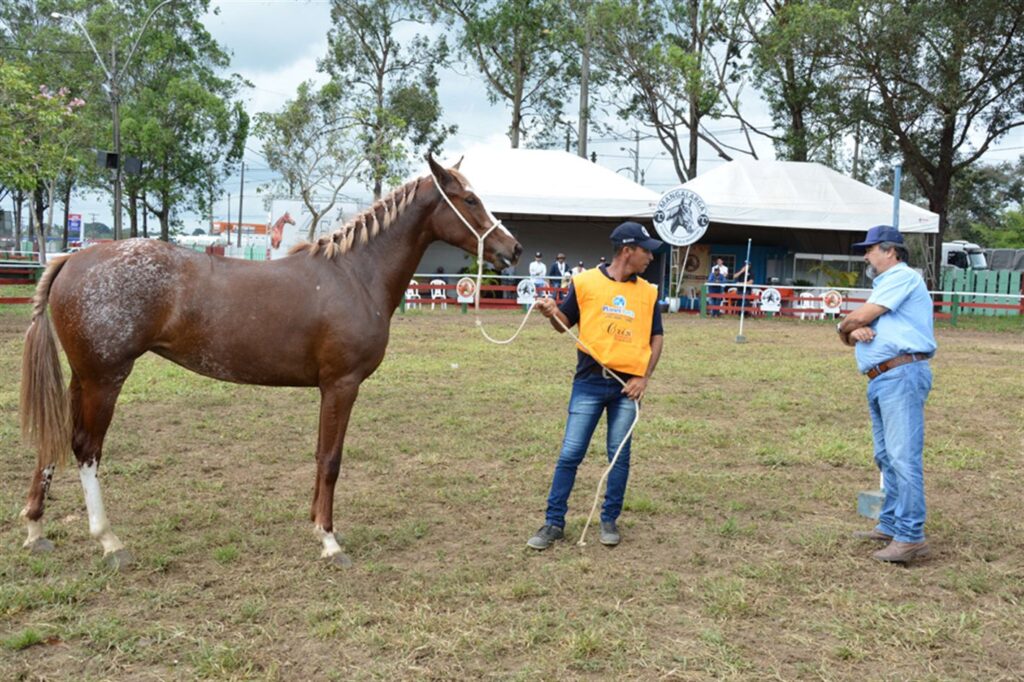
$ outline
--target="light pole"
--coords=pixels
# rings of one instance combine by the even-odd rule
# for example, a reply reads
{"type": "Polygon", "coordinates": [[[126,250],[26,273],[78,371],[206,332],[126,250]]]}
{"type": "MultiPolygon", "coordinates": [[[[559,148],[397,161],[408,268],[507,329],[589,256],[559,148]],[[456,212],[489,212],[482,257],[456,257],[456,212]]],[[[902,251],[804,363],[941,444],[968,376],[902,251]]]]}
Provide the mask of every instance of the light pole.
{"type": "Polygon", "coordinates": [[[115,165],[113,227],[114,239],[119,240],[122,236],[122,165],[119,106],[120,96],[120,81],[138,46],[148,24],[157,11],[176,0],[164,0],[150,11],[140,28],[127,56],[121,64],[117,64],[117,45],[115,40],[111,45],[110,66],[108,67],[83,23],[75,17],[55,12],[51,13],[51,17],[56,20],[69,19],[77,26],[87,41],[104,73],[105,79],[103,87],[111,103],[115,165]]]}

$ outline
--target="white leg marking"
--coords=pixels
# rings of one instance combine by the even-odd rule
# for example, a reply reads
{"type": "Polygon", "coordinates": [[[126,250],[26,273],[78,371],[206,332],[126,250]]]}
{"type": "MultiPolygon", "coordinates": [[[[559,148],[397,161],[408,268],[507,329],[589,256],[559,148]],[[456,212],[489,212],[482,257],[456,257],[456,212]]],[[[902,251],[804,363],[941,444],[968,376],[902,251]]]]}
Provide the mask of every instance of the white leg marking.
{"type": "Polygon", "coordinates": [[[28,548],[37,540],[43,537],[43,525],[41,520],[33,521],[27,517],[27,509],[23,509],[20,514],[21,517],[25,519],[27,526],[27,538],[22,547],[28,548]]]}
{"type": "Polygon", "coordinates": [[[315,529],[316,534],[323,544],[323,549],[321,555],[322,558],[326,558],[343,553],[339,545],[333,532],[326,531],[320,526],[316,524],[315,529]]]}
{"type": "Polygon", "coordinates": [[[83,487],[89,520],[90,534],[101,542],[105,556],[124,547],[120,540],[112,532],[105,513],[97,475],[97,464],[95,460],[84,466],[79,467],[80,477],[83,487]]]}

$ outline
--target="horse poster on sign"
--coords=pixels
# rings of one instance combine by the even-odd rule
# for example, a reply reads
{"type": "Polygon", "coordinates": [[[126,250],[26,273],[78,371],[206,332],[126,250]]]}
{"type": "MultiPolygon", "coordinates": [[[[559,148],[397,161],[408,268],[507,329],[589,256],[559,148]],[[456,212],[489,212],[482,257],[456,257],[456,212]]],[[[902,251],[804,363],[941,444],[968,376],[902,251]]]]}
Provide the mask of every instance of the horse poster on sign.
{"type": "Polygon", "coordinates": [[[305,238],[312,220],[312,215],[302,201],[274,200],[271,207],[270,222],[270,259],[274,260],[286,257],[291,249],[305,238]]]}

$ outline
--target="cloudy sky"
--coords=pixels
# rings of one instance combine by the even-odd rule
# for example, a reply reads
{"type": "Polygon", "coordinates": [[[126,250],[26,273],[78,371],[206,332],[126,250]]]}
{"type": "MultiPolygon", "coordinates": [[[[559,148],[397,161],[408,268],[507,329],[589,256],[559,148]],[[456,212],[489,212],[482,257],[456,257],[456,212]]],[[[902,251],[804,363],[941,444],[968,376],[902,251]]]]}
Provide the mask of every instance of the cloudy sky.
{"type": "MultiPolygon", "coordinates": [[[[255,86],[242,95],[251,114],[262,111],[275,111],[294,94],[297,85],[305,79],[324,79],[316,70],[316,61],[326,53],[326,36],[330,23],[330,2],[326,0],[214,0],[219,12],[209,14],[206,20],[207,29],[232,55],[232,68],[255,86]]],[[[469,69],[461,67],[463,73],[444,71],[441,78],[440,97],[446,119],[458,125],[458,134],[446,143],[446,153],[454,154],[481,144],[508,147],[507,128],[510,115],[503,105],[492,106],[487,100],[481,80],[469,69]]],[[[644,172],[647,186],[658,192],[666,191],[677,184],[671,164],[654,141],[641,144],[639,167],[644,172]]],[[[253,222],[266,220],[266,212],[255,194],[256,187],[270,176],[265,163],[255,152],[246,157],[244,219],[253,222]]],[[[592,140],[589,149],[597,152],[599,163],[630,177],[634,164],[632,145],[622,140],[592,140]]],[[[109,198],[101,196],[80,198],[73,212],[84,214],[86,220],[110,221],[109,198]]],[[[998,150],[987,157],[992,162],[1012,160],[1024,152],[1024,132],[1018,129],[1014,135],[1004,138],[998,150]]],[[[227,217],[227,193],[231,192],[231,218],[237,220],[239,181],[237,176],[226,182],[215,208],[218,220],[227,217]]],[[[722,140],[740,144],[742,139],[730,131],[736,124],[723,120],[709,124],[713,131],[725,131],[722,140]]],[[[721,162],[708,150],[701,154],[699,169],[704,172],[721,162]]],[[[767,123],[767,115],[759,102],[751,101],[749,110],[757,123],[767,123]]],[[[772,158],[770,146],[765,144],[759,151],[761,158],[772,158]]],[[[366,196],[366,190],[352,185],[352,196],[366,196]]],[[[248,144],[250,150],[259,151],[259,141],[251,138],[248,144]]]]}

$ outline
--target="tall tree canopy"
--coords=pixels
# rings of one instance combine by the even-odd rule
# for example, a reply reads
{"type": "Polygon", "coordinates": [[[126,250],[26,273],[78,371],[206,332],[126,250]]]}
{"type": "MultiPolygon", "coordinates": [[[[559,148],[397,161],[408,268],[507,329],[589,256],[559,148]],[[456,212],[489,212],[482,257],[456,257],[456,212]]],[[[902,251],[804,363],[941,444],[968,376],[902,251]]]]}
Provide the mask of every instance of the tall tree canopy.
{"type": "Polygon", "coordinates": [[[610,90],[621,117],[637,119],[652,129],[673,162],[677,177],[682,183],[696,176],[699,141],[708,144],[724,159],[731,159],[732,151],[753,151],[732,149],[714,136],[703,123],[707,117],[716,118],[722,114],[724,84],[735,61],[735,51],[730,32],[726,30],[729,15],[724,2],[702,2],[698,0],[662,0],[654,2],[637,2],[630,0],[602,0],[596,7],[595,60],[609,74],[610,90]],[[714,51],[722,51],[721,60],[715,63],[714,51]]]}
{"type": "Polygon", "coordinates": [[[934,273],[939,271],[942,239],[947,226],[954,178],[976,163],[993,143],[1024,123],[1024,13],[1020,0],[973,0],[966,2],[951,0],[844,0],[845,21],[836,53],[849,87],[860,87],[869,93],[867,105],[853,113],[877,132],[883,152],[896,153],[927,199],[929,208],[940,216],[940,232],[933,255],[934,273]]]}
{"type": "Polygon", "coordinates": [[[329,50],[320,67],[331,75],[336,89],[358,130],[366,163],[361,173],[372,188],[375,199],[381,197],[384,184],[398,182],[407,169],[409,158],[428,149],[439,149],[456,127],[443,124],[441,107],[438,100],[436,65],[445,63],[447,48],[443,36],[433,40],[418,34],[403,43],[400,38],[430,19],[418,3],[405,0],[332,0],[332,26],[328,34],[329,50]]]}
{"type": "Polygon", "coordinates": [[[506,102],[512,111],[508,133],[513,149],[520,146],[523,135],[532,130],[550,128],[558,119],[564,104],[569,71],[565,59],[563,26],[568,17],[566,4],[559,0],[436,0],[439,7],[459,25],[459,42],[464,51],[465,60],[475,65],[483,76],[490,102],[506,102]]]}

